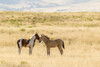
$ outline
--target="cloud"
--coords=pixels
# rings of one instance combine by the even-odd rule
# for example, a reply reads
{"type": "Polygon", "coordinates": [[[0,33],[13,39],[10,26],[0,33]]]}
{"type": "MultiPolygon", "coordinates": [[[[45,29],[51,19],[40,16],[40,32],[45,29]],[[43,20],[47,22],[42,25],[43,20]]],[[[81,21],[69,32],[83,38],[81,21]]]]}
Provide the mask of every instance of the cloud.
{"type": "Polygon", "coordinates": [[[69,11],[75,11],[79,12],[80,11],[93,12],[99,12],[100,11],[100,7],[98,6],[100,6],[100,2],[95,2],[97,1],[93,2],[95,1],[91,1],[89,2],[76,4],[73,4],[72,7],[70,5],[71,10],[69,11]]]}
{"type": "Polygon", "coordinates": [[[36,11],[41,12],[100,12],[100,8],[99,5],[100,7],[100,2],[97,1],[99,0],[94,1],[94,0],[86,2],[84,2],[86,1],[78,3],[76,4],[77,3],[72,3],[69,5],[67,4],[59,6],[51,7],[47,8],[49,7],[41,8],[32,8],[29,10],[26,11],[33,11],[38,12],[36,11]]]}
{"type": "MultiPolygon", "coordinates": [[[[15,1],[17,0],[13,0],[11,1],[13,2],[8,2],[8,3],[4,1],[0,1],[0,11],[3,10],[10,10],[8,9],[13,10],[17,10],[18,11],[19,10],[24,11],[28,11],[43,12],[83,12],[81,11],[90,12],[100,12],[100,6],[99,8],[100,4],[100,0],[77,0],[79,1],[71,0],[21,0],[15,1]]],[[[8,0],[10,1],[12,0],[10,0],[8,0]]]]}
{"type": "Polygon", "coordinates": [[[5,4],[17,4],[22,0],[0,0],[0,3],[5,4]]]}
{"type": "Polygon", "coordinates": [[[72,0],[41,0],[47,3],[55,3],[61,5],[66,3],[66,4],[72,0]]]}
{"type": "Polygon", "coordinates": [[[14,4],[6,4],[0,3],[0,5],[1,9],[5,8],[14,9],[18,9],[30,7],[30,5],[29,5],[25,2],[23,1],[18,2],[20,3],[14,4]]]}

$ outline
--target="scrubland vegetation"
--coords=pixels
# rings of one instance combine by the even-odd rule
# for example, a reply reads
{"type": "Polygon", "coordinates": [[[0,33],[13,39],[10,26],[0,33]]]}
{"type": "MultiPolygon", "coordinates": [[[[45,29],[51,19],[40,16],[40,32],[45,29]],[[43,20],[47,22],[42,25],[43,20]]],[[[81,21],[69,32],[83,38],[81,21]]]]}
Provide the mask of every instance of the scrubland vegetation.
{"type": "Polygon", "coordinates": [[[35,12],[0,12],[0,67],[100,67],[100,12],[60,12],[62,13],[57,12],[53,13],[35,12]],[[64,55],[61,56],[57,48],[52,48],[51,51],[51,56],[47,56],[46,53],[46,48],[44,43],[39,43],[37,40],[35,46],[33,49],[33,53],[30,57],[30,55],[28,55],[28,47],[26,48],[22,48],[22,52],[21,55],[18,55],[18,50],[17,45],[16,43],[19,38],[23,38],[28,39],[34,34],[37,32],[39,35],[43,34],[47,35],[49,37],[54,40],[59,38],[63,40],[65,42],[65,46],[64,55]]]}

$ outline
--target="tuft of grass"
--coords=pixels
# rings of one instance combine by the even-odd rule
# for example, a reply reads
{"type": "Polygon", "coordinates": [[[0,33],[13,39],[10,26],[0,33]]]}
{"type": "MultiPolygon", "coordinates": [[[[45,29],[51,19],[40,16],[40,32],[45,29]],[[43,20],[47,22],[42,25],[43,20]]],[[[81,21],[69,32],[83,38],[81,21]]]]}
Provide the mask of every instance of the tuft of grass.
{"type": "Polygon", "coordinates": [[[25,61],[21,61],[20,64],[23,65],[27,64],[29,63],[25,61]]]}
{"type": "Polygon", "coordinates": [[[34,26],[28,26],[28,28],[32,28],[34,26]]]}
{"type": "Polygon", "coordinates": [[[98,24],[84,24],[84,27],[99,27],[100,25],[98,24]]]}
{"type": "Polygon", "coordinates": [[[21,29],[19,30],[23,32],[27,30],[23,28],[21,28],[21,29]]]}
{"type": "Polygon", "coordinates": [[[5,64],[7,62],[3,60],[0,61],[1,64],[5,64]]]}

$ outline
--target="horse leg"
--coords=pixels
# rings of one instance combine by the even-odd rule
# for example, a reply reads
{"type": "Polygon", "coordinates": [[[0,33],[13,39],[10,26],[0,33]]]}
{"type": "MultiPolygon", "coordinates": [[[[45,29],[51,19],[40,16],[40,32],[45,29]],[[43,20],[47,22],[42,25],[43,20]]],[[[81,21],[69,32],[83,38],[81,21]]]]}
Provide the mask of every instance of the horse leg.
{"type": "Polygon", "coordinates": [[[47,55],[51,56],[50,55],[50,48],[47,47],[47,55]]]}
{"type": "Polygon", "coordinates": [[[19,52],[19,56],[20,55],[22,47],[20,47],[18,51],[19,52]]]}
{"type": "Polygon", "coordinates": [[[58,48],[60,52],[61,55],[63,55],[63,51],[61,47],[59,45],[58,48]]]}
{"type": "Polygon", "coordinates": [[[29,55],[33,54],[32,53],[32,47],[29,47],[29,55]]]}
{"type": "Polygon", "coordinates": [[[32,53],[33,46],[31,49],[31,55],[32,53]]]}
{"type": "Polygon", "coordinates": [[[31,47],[29,47],[29,56],[31,53],[31,47]]]}

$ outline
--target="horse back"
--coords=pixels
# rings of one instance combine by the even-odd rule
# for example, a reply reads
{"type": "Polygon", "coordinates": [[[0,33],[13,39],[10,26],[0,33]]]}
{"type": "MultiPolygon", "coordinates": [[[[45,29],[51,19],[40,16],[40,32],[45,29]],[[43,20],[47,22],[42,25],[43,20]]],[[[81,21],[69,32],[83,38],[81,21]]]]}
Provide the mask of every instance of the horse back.
{"type": "Polygon", "coordinates": [[[30,39],[26,40],[27,39],[23,39],[22,44],[22,46],[26,47],[29,43],[30,39]]]}
{"type": "Polygon", "coordinates": [[[61,39],[57,39],[55,40],[57,44],[61,44],[63,41],[61,39]]]}

